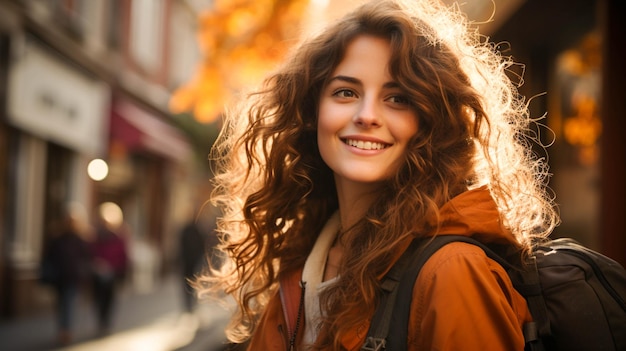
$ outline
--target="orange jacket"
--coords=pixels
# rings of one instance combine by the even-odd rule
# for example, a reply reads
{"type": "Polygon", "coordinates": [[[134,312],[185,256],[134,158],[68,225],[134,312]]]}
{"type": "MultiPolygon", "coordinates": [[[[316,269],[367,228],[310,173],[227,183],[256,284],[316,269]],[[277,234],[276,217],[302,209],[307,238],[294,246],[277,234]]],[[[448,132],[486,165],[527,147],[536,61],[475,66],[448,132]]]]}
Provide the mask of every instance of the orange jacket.
{"type": "MultiPolygon", "coordinates": [[[[524,350],[522,325],[531,320],[525,299],[515,291],[507,274],[501,266],[487,257],[479,247],[465,243],[452,243],[437,251],[424,266],[415,283],[409,323],[408,351],[455,350],[473,351],[498,350],[524,350]]],[[[437,235],[453,234],[471,236],[485,243],[516,243],[515,238],[501,225],[496,205],[485,187],[466,192],[456,197],[441,209],[441,229],[437,235]]],[[[301,295],[300,280],[303,269],[298,269],[281,281],[281,289],[270,301],[250,341],[248,350],[290,350],[290,337],[294,332],[301,295]]],[[[359,350],[364,341],[370,321],[365,319],[364,324],[342,339],[343,348],[350,351],[359,350]]],[[[297,351],[302,335],[304,317],[300,316],[300,324],[292,349],[297,351]]]]}

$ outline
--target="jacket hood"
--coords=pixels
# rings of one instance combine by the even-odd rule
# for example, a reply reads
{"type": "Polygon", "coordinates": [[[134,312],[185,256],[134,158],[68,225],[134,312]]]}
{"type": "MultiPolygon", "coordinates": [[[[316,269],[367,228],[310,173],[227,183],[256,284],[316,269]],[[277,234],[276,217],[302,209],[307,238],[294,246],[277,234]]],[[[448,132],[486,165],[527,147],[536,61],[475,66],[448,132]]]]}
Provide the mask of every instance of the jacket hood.
{"type": "Polygon", "coordinates": [[[440,228],[437,232],[437,235],[459,235],[472,237],[477,240],[484,243],[507,244],[514,244],[519,245],[519,243],[510,230],[506,228],[503,224],[500,212],[486,185],[478,188],[467,191],[457,196],[443,206],[440,211],[440,228]]]}
{"type": "MultiPolygon", "coordinates": [[[[440,208],[439,228],[434,235],[458,235],[471,237],[485,244],[498,244],[503,245],[512,244],[516,246],[520,246],[520,244],[509,229],[503,225],[500,212],[486,185],[481,187],[466,191],[455,197],[440,208]]],[[[408,247],[413,239],[409,238],[400,245],[392,262],[395,262],[408,247]]],[[[393,265],[391,265],[377,278],[381,279],[393,265]]]]}

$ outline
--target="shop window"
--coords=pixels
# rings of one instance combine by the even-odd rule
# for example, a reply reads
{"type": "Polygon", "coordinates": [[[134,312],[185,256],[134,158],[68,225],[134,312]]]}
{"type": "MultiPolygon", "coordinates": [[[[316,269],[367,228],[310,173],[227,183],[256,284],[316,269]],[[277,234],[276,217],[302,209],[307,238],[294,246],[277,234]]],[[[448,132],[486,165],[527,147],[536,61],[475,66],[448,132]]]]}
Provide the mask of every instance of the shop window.
{"type": "Polygon", "coordinates": [[[558,125],[556,127],[567,147],[569,162],[582,166],[593,166],[598,163],[599,153],[599,140],[602,129],[602,124],[600,116],[601,90],[601,61],[600,40],[598,35],[593,33],[586,36],[577,47],[567,50],[559,55],[557,59],[557,73],[558,95],[559,101],[556,121],[558,125]]]}
{"type": "Polygon", "coordinates": [[[555,143],[550,152],[551,156],[550,161],[554,176],[553,181],[563,223],[556,233],[574,237],[585,244],[597,248],[600,188],[599,160],[600,156],[600,139],[602,135],[601,100],[601,64],[602,60],[601,37],[597,32],[591,32],[580,39],[576,45],[563,51],[556,57],[552,91],[550,95],[551,101],[549,112],[549,125],[555,134],[555,143]]]}
{"type": "Polygon", "coordinates": [[[134,0],[131,4],[130,37],[130,52],[133,58],[141,67],[150,72],[157,70],[160,64],[163,35],[163,28],[164,12],[162,0],[134,0]]]}

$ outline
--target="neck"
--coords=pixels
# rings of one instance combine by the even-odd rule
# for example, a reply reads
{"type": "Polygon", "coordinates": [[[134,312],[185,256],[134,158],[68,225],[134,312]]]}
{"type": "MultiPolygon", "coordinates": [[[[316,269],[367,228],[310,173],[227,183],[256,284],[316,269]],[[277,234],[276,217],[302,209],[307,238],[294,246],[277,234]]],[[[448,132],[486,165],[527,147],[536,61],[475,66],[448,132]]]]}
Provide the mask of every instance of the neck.
{"type": "Polygon", "coordinates": [[[351,227],[361,219],[369,208],[377,199],[379,194],[380,184],[362,183],[358,183],[335,178],[337,192],[339,209],[341,224],[341,228],[345,230],[351,227]]]}

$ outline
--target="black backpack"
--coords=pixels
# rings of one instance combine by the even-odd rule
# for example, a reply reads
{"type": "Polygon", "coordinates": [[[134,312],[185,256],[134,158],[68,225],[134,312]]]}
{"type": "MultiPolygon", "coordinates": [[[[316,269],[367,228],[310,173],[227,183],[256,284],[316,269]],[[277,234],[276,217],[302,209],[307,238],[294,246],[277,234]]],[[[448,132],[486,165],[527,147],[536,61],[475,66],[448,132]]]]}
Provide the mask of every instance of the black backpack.
{"type": "Polygon", "coordinates": [[[406,351],[410,305],[414,284],[421,268],[432,254],[445,245],[452,242],[467,242],[481,247],[491,259],[495,260],[506,269],[517,291],[526,298],[534,322],[524,325],[525,350],[607,350],[626,351],[626,271],[620,264],[605,256],[588,248],[569,238],[551,240],[535,247],[524,269],[504,258],[489,247],[469,237],[449,235],[442,235],[436,237],[425,246],[418,240],[414,241],[382,281],[383,295],[374,315],[363,350],[406,351]]]}

